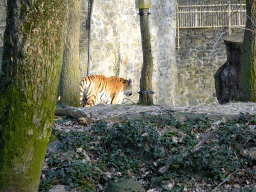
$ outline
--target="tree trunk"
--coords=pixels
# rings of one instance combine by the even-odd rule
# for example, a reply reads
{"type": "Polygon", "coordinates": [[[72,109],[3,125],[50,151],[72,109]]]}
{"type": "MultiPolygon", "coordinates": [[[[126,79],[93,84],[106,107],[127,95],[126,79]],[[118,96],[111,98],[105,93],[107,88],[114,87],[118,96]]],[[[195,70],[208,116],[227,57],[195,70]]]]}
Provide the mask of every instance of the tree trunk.
{"type": "Polygon", "coordinates": [[[139,100],[138,104],[147,105],[153,105],[153,97],[151,92],[152,90],[152,82],[153,64],[151,48],[150,34],[148,21],[149,17],[148,14],[142,14],[150,9],[140,9],[140,19],[141,33],[142,41],[143,59],[143,63],[141,75],[140,84],[140,93],[139,100]]]}
{"type": "Polygon", "coordinates": [[[4,38],[4,47],[2,69],[0,81],[0,185],[0,191],[6,191],[33,192],[38,191],[41,169],[52,126],[57,93],[57,88],[59,83],[66,32],[67,0],[36,0],[32,1],[16,0],[8,0],[7,20],[4,38]]]}
{"type": "Polygon", "coordinates": [[[231,101],[239,101],[240,88],[239,87],[241,71],[241,65],[242,59],[241,61],[242,53],[242,46],[244,34],[242,33],[233,33],[232,35],[228,35],[223,38],[224,41],[226,46],[227,61],[220,67],[214,75],[215,81],[216,94],[219,104],[223,104],[227,103],[231,101]]]}
{"type": "Polygon", "coordinates": [[[68,19],[69,17],[67,32],[67,38],[64,52],[60,86],[61,99],[61,103],[65,105],[69,106],[80,107],[80,102],[79,98],[80,94],[79,91],[80,73],[79,64],[80,66],[79,55],[79,40],[80,26],[81,0],[69,0],[70,2],[68,9],[68,19]]]}
{"type": "Polygon", "coordinates": [[[256,45],[256,36],[255,32],[256,28],[255,26],[256,20],[256,0],[247,0],[246,2],[246,6],[247,14],[249,17],[246,22],[246,28],[251,30],[245,30],[244,39],[242,50],[242,62],[241,75],[240,88],[241,92],[241,96],[240,100],[243,101],[250,101],[255,102],[256,100],[256,49],[255,51],[256,45]]]}

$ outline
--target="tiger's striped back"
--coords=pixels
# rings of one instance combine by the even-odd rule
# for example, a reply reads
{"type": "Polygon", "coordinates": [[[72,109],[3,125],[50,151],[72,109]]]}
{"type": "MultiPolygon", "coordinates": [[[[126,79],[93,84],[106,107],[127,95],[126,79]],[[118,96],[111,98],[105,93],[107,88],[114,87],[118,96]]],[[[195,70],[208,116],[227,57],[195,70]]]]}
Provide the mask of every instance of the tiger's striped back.
{"type": "Polygon", "coordinates": [[[100,75],[93,75],[91,76],[85,77],[80,83],[80,103],[82,107],[87,106],[91,106],[99,104],[120,104],[122,101],[122,96],[131,96],[132,94],[132,83],[131,79],[127,80],[117,77],[107,77],[100,75]]]}

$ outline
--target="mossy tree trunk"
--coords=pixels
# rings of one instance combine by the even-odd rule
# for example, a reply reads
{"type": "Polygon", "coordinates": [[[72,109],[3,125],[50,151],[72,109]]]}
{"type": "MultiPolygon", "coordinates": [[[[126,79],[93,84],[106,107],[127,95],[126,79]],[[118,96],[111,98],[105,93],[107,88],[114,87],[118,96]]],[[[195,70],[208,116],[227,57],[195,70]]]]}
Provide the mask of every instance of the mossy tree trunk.
{"type": "Polygon", "coordinates": [[[242,50],[242,58],[241,77],[240,86],[241,96],[240,100],[243,101],[250,101],[255,102],[256,100],[256,47],[256,29],[255,25],[256,21],[256,0],[246,0],[246,8],[247,14],[249,18],[247,16],[246,27],[248,29],[252,29],[250,30],[245,30],[244,39],[242,50]]]}
{"type": "Polygon", "coordinates": [[[60,87],[61,103],[65,105],[77,107],[80,106],[79,95],[80,97],[79,91],[80,73],[79,64],[80,66],[79,53],[79,42],[80,26],[81,0],[69,0],[68,15],[67,37],[65,47],[63,58],[63,63],[60,83],[60,87]]]}
{"type": "Polygon", "coordinates": [[[4,36],[4,47],[2,69],[0,80],[0,184],[0,191],[6,191],[33,192],[38,191],[41,169],[52,126],[57,93],[57,88],[59,83],[66,32],[67,0],[36,0],[32,1],[16,0],[8,0],[7,17],[6,28],[4,36]]]}
{"type": "Polygon", "coordinates": [[[149,21],[149,15],[147,14],[142,14],[149,11],[149,9],[140,9],[140,24],[142,41],[143,59],[143,63],[141,75],[140,84],[140,93],[139,100],[138,104],[147,105],[153,105],[153,97],[151,93],[148,92],[152,91],[152,80],[153,66],[153,62],[151,48],[150,33],[149,28],[149,24],[148,19],[149,21]]]}

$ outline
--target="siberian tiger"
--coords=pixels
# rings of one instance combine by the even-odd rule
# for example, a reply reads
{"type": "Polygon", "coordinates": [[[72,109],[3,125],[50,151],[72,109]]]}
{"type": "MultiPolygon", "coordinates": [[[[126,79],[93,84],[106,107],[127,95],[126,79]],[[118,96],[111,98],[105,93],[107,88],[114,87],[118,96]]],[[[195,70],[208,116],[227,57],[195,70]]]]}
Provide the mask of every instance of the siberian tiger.
{"type": "Polygon", "coordinates": [[[131,79],[127,80],[122,78],[116,77],[107,77],[100,75],[93,75],[91,76],[85,77],[80,83],[80,103],[82,107],[87,106],[87,107],[99,104],[121,104],[122,100],[123,95],[128,96],[128,97],[132,95],[132,81],[131,79]]]}

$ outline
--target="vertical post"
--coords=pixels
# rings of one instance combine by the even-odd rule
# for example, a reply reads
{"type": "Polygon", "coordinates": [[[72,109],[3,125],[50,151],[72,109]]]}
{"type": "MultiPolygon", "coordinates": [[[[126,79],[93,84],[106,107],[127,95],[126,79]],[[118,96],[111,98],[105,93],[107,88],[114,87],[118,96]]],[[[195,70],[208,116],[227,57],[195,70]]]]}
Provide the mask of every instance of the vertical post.
{"type": "Polygon", "coordinates": [[[199,25],[201,28],[202,24],[202,10],[200,5],[199,10],[200,10],[199,15],[199,25]]]}
{"type": "Polygon", "coordinates": [[[177,12],[176,16],[177,30],[177,48],[179,51],[180,46],[179,45],[179,38],[180,40],[179,33],[179,16],[178,3],[176,5],[176,14],[177,12]]]}
{"type": "Polygon", "coordinates": [[[216,19],[218,28],[221,24],[220,23],[220,8],[218,8],[217,13],[217,18],[216,19]]]}
{"type": "Polygon", "coordinates": [[[195,27],[196,27],[200,26],[198,24],[198,10],[199,9],[195,8],[195,27]]]}
{"type": "Polygon", "coordinates": [[[231,29],[231,3],[229,0],[228,5],[228,20],[229,18],[228,23],[228,28],[229,28],[228,32],[229,36],[232,32],[231,29]]]}
{"type": "Polygon", "coordinates": [[[241,26],[241,18],[240,20],[242,7],[241,5],[240,8],[238,11],[238,17],[237,15],[238,19],[238,25],[241,26]]]}
{"type": "Polygon", "coordinates": [[[149,8],[151,7],[151,3],[150,0],[138,0],[138,4],[140,19],[141,36],[142,40],[143,61],[142,72],[141,70],[140,89],[139,104],[146,105],[153,105],[153,98],[152,93],[153,95],[152,86],[152,82],[153,66],[153,62],[151,48],[150,34],[148,21],[149,23],[149,8]]]}

